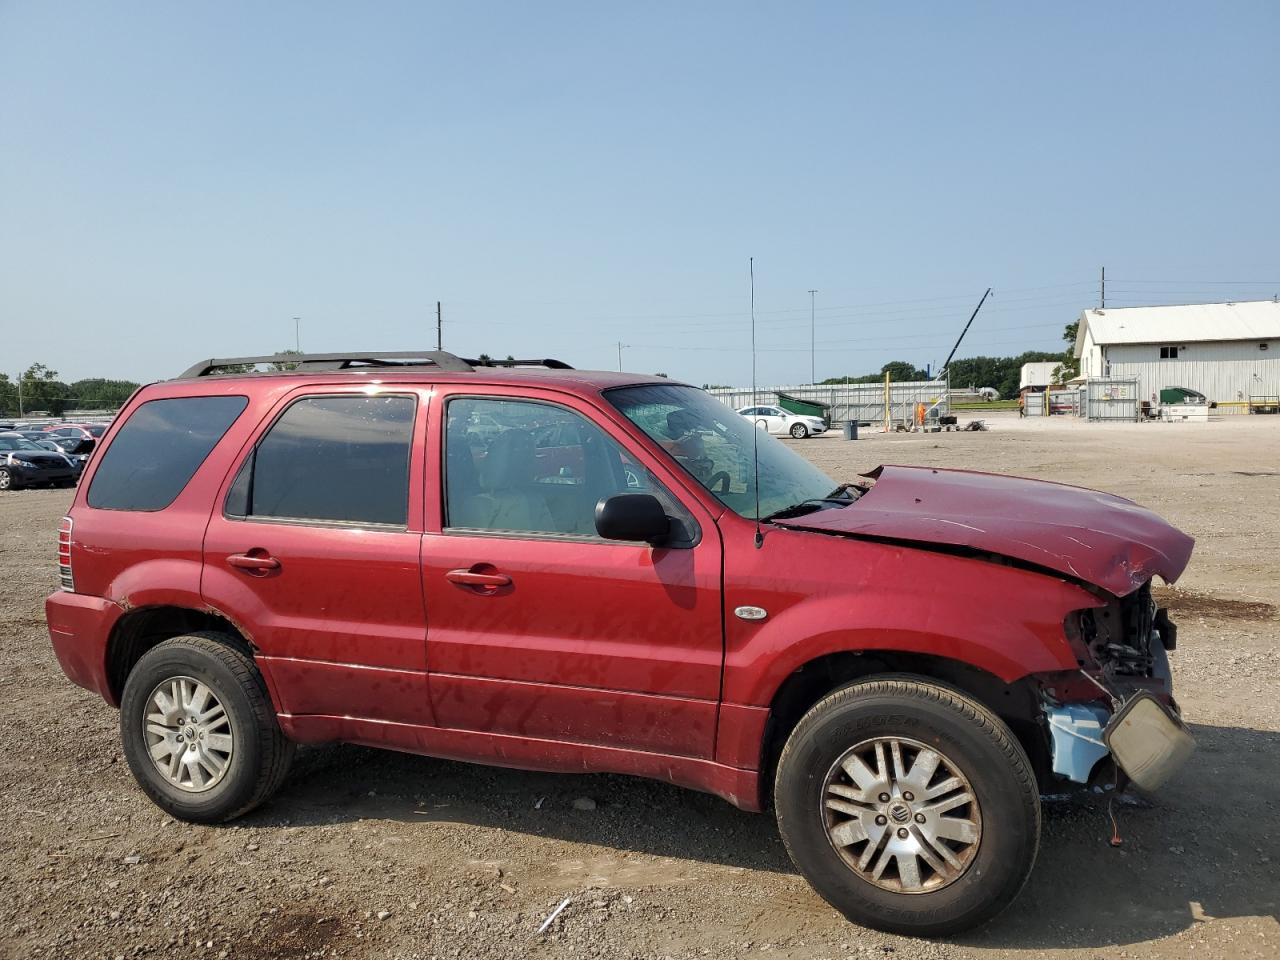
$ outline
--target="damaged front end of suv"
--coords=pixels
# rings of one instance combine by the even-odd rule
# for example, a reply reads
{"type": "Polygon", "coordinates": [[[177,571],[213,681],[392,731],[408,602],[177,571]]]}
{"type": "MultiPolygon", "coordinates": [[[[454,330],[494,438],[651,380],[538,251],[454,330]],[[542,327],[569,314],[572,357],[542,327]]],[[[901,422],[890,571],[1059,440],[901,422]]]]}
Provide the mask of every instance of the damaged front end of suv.
{"type": "Polygon", "coordinates": [[[1050,738],[1053,774],[1076,784],[1110,782],[1122,788],[1127,781],[1148,792],[1162,786],[1191,753],[1195,743],[1182,721],[1173,693],[1168,653],[1177,647],[1177,627],[1153,597],[1151,580],[1126,596],[1100,596],[1101,606],[1071,613],[1064,624],[1064,631],[1080,661],[1079,674],[1044,686],[1044,713],[1050,738]]]}
{"type": "Polygon", "coordinates": [[[1152,579],[1173,583],[1186,567],[1195,541],[1146,508],[1115,495],[1062,484],[978,472],[884,465],[866,475],[871,482],[853,505],[781,521],[787,526],[985,559],[1074,583],[1094,602],[1068,613],[1062,628],[1078,669],[1033,677],[1039,692],[1041,724],[1049,760],[1047,790],[1102,783],[1156,790],[1184,762],[1194,746],[1173,698],[1168,653],[1176,646],[1176,626],[1154,600],[1152,579]]]}

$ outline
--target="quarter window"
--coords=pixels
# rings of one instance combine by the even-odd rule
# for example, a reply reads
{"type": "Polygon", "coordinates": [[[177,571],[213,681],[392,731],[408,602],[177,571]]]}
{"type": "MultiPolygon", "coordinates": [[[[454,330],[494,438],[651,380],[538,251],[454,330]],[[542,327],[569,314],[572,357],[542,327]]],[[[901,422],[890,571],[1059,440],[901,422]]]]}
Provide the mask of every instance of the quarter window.
{"type": "MultiPolygon", "coordinates": [[[[649,471],[635,461],[600,428],[575,412],[546,403],[510,400],[459,398],[448,403],[445,439],[446,526],[452,528],[595,538],[595,507],[600,500],[619,493],[647,492],[656,495],[670,515],[685,525],[685,534],[693,529],[692,520],[649,471]]],[[[692,542],[692,537],[677,533],[674,544],[692,542]]]]}
{"type": "Polygon", "coordinates": [[[205,396],[151,400],[140,405],[120,429],[103,456],[94,475],[87,499],[89,506],[102,509],[138,511],[159,511],[170,505],[184,488],[215,446],[248,404],[244,396],[205,396]]]}
{"type": "Polygon", "coordinates": [[[243,464],[229,494],[225,510],[228,516],[335,522],[350,522],[404,526],[407,522],[409,464],[416,400],[405,396],[328,396],[299,399],[279,417],[243,464]]]}

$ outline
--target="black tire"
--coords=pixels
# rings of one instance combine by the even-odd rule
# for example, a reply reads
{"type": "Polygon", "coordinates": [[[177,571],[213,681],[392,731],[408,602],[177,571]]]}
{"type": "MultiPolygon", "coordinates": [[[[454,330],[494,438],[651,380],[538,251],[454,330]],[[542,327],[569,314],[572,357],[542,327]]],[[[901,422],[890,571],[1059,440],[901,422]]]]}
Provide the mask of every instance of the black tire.
{"type": "Polygon", "coordinates": [[[775,783],[775,806],[780,833],[793,862],[821,896],[854,923],[890,932],[923,937],[945,936],[973,928],[991,919],[1017,896],[1031,873],[1040,840],[1040,806],[1037,785],[1025,752],[1004,723],[982,705],[959,692],[919,677],[902,676],[857,682],[833,692],[809,710],[792,732],[779,758],[775,783]],[[829,770],[856,744],[883,737],[910,739],[938,751],[968,780],[980,810],[981,833],[965,871],[939,889],[912,893],[888,890],[861,876],[841,857],[827,831],[824,794],[829,770]]]}
{"type": "Polygon", "coordinates": [[[809,432],[806,426],[799,423],[797,423],[792,425],[789,432],[791,436],[796,439],[803,439],[808,437],[809,432]]]}
{"type": "Polygon", "coordinates": [[[286,777],[296,746],[283,735],[262,676],[236,639],[216,632],[199,632],[166,640],[145,653],[128,676],[121,702],[121,735],[126,758],[137,783],[156,805],[177,819],[199,823],[223,822],[244,814],[272,796],[286,777]],[[169,782],[150,757],[145,719],[153,692],[163,683],[177,677],[188,677],[207,685],[225,710],[233,743],[225,772],[217,783],[202,792],[188,792],[169,782]]]}
{"type": "Polygon", "coordinates": [[[17,485],[14,481],[12,474],[6,467],[0,467],[0,491],[5,491],[15,489],[17,485]]]}

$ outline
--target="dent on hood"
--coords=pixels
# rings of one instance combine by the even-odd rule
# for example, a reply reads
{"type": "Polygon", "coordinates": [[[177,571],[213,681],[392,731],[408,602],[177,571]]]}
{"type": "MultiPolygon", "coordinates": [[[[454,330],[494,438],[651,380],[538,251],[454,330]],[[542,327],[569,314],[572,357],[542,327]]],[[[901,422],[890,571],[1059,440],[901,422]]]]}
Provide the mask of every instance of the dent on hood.
{"type": "Polygon", "coordinates": [[[777,521],[781,526],[859,537],[968,548],[1032,564],[1093,585],[1120,597],[1132,592],[1156,574],[1172,583],[1184,571],[1195,541],[1151,511],[1125,498],[1060,483],[969,471],[889,465],[879,467],[863,475],[873,482],[852,506],[777,521]]]}

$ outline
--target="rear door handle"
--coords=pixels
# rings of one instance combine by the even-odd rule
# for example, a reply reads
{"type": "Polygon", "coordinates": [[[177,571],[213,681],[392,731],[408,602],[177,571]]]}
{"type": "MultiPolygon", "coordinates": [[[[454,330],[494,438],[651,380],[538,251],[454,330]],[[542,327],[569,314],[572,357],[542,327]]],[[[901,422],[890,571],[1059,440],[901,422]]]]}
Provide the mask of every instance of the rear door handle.
{"type": "Polygon", "coordinates": [[[258,575],[264,575],[271,571],[278,570],[281,565],[279,560],[266,554],[265,551],[255,550],[245,554],[232,554],[227,556],[226,562],[234,568],[258,575]]]}
{"type": "Polygon", "coordinates": [[[449,571],[445,574],[446,579],[453,583],[465,586],[487,588],[494,589],[510,585],[512,581],[510,577],[504,574],[478,572],[471,569],[460,568],[449,571]]]}

